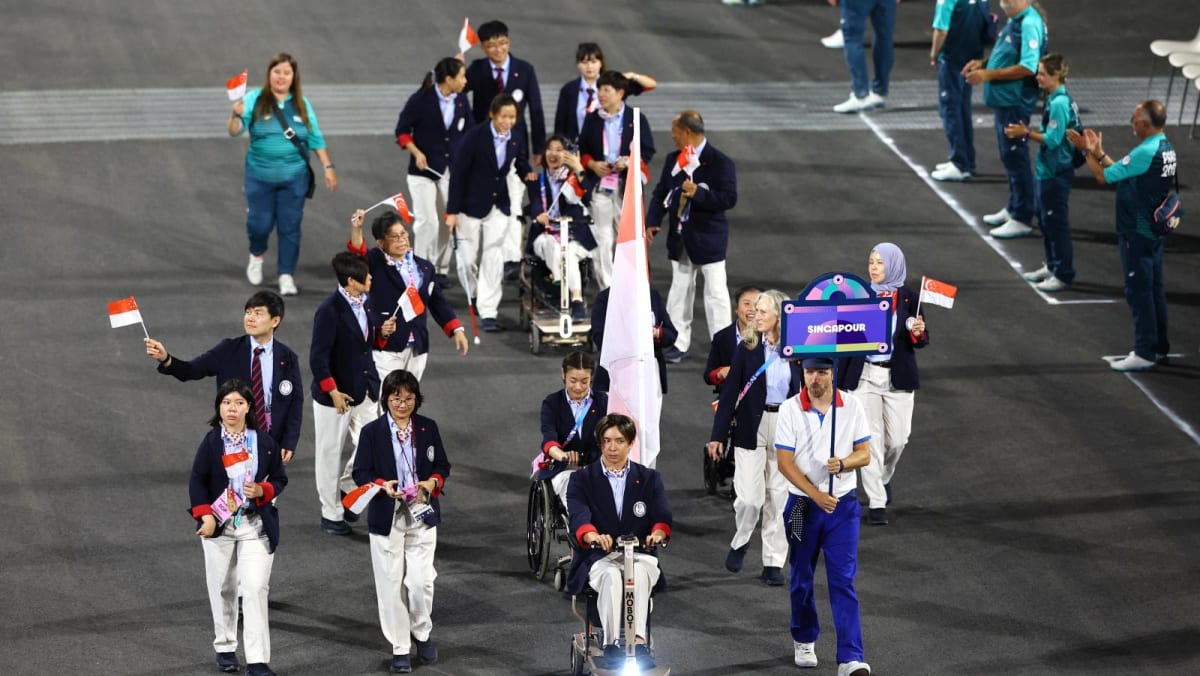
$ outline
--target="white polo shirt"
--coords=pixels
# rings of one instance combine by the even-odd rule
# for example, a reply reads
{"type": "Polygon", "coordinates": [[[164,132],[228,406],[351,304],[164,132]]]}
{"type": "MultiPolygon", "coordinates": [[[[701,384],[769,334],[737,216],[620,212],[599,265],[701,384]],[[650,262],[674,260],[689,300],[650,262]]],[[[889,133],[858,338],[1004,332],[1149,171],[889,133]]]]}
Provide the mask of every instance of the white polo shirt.
{"type": "MultiPolygon", "coordinates": [[[[835,390],[836,416],[832,408],[823,416],[811,405],[805,388],[799,394],[786,400],[781,406],[777,417],[775,443],[777,449],[793,452],[793,462],[812,483],[823,491],[828,491],[829,474],[826,463],[830,457],[831,433],[833,429],[832,418],[836,418],[835,457],[845,458],[852,454],[854,445],[870,439],[870,428],[862,404],[852,393],[835,390]]],[[[849,470],[834,478],[833,495],[840,498],[856,487],[855,471],[849,470]]],[[[804,495],[801,490],[789,482],[788,489],[791,494],[804,495]]]]}

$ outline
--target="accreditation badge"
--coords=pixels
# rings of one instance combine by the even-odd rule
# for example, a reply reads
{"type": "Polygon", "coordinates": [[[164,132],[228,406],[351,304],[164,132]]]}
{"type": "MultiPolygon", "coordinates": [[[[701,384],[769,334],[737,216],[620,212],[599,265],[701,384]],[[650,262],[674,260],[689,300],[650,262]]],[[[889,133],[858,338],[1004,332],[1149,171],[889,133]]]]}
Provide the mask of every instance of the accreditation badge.
{"type": "Polygon", "coordinates": [[[511,94],[513,98],[517,103],[521,103],[524,98],[524,92],[520,89],[515,89],[511,94]]]}
{"type": "Polygon", "coordinates": [[[633,512],[635,516],[640,518],[645,516],[647,509],[646,504],[641,501],[637,501],[633,506],[633,512]]]}
{"type": "Polygon", "coordinates": [[[279,391],[281,395],[286,396],[290,395],[293,390],[293,385],[290,381],[285,379],[279,383],[279,391]]]}

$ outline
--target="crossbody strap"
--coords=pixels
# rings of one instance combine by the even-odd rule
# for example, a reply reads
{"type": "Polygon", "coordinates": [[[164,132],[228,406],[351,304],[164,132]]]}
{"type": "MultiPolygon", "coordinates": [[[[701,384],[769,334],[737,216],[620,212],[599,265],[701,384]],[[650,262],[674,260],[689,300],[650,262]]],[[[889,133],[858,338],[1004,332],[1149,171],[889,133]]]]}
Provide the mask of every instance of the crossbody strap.
{"type": "Polygon", "coordinates": [[[309,161],[309,150],[306,144],[301,142],[297,137],[296,133],[291,127],[288,121],[284,119],[287,107],[286,101],[283,107],[276,110],[274,116],[283,131],[284,137],[288,139],[297,149],[306,163],[309,161]]]}

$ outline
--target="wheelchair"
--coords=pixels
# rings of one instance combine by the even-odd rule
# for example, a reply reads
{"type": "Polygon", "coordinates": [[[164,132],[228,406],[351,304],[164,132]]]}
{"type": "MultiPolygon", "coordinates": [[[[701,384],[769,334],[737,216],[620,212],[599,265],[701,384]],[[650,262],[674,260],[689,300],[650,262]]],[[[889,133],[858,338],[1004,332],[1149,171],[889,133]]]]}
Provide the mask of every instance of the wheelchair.
{"type": "Polygon", "coordinates": [[[728,485],[728,494],[720,494],[732,501],[736,498],[736,492],[732,481],[735,471],[735,457],[732,442],[732,427],[724,442],[724,448],[720,458],[715,461],[708,455],[707,444],[702,448],[703,464],[703,482],[707,495],[718,495],[721,487],[728,485]]]}
{"type": "MultiPolygon", "coordinates": [[[[669,676],[670,667],[660,662],[655,656],[652,627],[654,600],[654,589],[650,591],[646,628],[646,646],[655,664],[653,668],[643,669],[636,663],[634,656],[634,644],[629,638],[634,628],[634,615],[632,611],[634,553],[640,548],[638,537],[630,535],[620,536],[612,549],[622,556],[626,583],[623,593],[630,601],[622,606],[631,609],[622,613],[623,624],[619,643],[626,652],[619,664],[605,663],[603,648],[603,631],[597,608],[598,593],[589,587],[584,589],[585,611],[580,613],[577,595],[572,597],[572,612],[582,625],[582,631],[573,635],[570,652],[571,675],[594,674],[598,676],[623,676],[629,674],[638,674],[644,676],[669,676]]],[[[572,552],[579,549],[578,543],[572,538],[572,552]]]]}
{"type": "MultiPolygon", "coordinates": [[[[551,567],[552,551],[557,544],[565,544],[570,540],[568,515],[564,505],[555,493],[550,480],[533,479],[531,483],[527,509],[527,559],[530,569],[538,580],[544,579],[551,567]]],[[[554,574],[553,579],[555,590],[561,591],[565,590],[567,567],[570,562],[570,555],[563,555],[554,559],[554,574]]]]}
{"type": "MultiPolygon", "coordinates": [[[[530,352],[536,355],[541,353],[546,345],[581,347],[587,351],[595,351],[590,339],[591,318],[572,322],[569,311],[569,296],[564,273],[560,284],[555,284],[553,275],[546,262],[533,253],[532,242],[529,242],[521,262],[519,277],[519,326],[522,331],[529,331],[530,352]]],[[[579,261],[581,288],[586,292],[591,284],[593,274],[591,258],[587,257],[579,261]]]]}

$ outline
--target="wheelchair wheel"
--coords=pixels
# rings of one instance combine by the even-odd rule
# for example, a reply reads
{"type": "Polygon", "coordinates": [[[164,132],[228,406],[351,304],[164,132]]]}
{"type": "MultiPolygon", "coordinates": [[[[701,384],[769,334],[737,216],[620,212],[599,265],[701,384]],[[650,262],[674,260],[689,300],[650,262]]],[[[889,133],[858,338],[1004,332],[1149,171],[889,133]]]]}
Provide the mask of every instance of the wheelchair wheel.
{"type": "Polygon", "coordinates": [[[519,288],[518,325],[521,331],[530,330],[531,319],[530,312],[526,304],[527,302],[532,303],[532,298],[527,299],[526,294],[528,293],[524,287],[519,288]]]}
{"type": "Polygon", "coordinates": [[[539,581],[543,579],[549,567],[550,550],[552,530],[551,521],[553,517],[552,502],[553,496],[545,481],[533,481],[531,485],[527,515],[527,559],[531,570],[539,581]]]}
{"type": "Polygon", "coordinates": [[[577,648],[575,640],[573,636],[570,648],[570,660],[572,676],[584,676],[586,668],[586,661],[577,648]]]}
{"type": "Polygon", "coordinates": [[[539,329],[535,326],[529,326],[529,336],[530,350],[532,354],[537,355],[541,354],[543,347],[542,335],[539,329]]]}
{"type": "Polygon", "coordinates": [[[710,495],[716,494],[718,483],[716,463],[711,458],[706,447],[702,449],[703,457],[703,481],[706,493],[710,495]]]}

